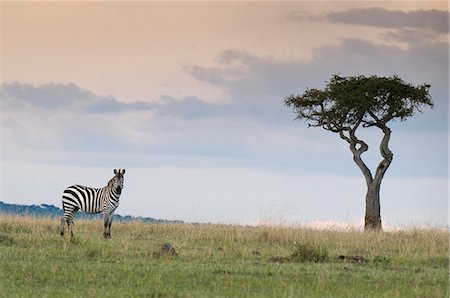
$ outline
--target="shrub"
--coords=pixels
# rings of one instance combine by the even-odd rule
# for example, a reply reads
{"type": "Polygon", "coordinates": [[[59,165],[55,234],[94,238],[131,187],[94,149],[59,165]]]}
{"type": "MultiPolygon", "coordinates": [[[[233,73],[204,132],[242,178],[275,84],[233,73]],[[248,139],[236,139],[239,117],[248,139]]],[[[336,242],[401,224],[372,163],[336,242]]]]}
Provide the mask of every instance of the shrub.
{"type": "Polygon", "coordinates": [[[6,246],[14,244],[14,238],[6,234],[0,234],[0,245],[4,245],[6,246]]]}
{"type": "Polygon", "coordinates": [[[378,265],[382,265],[386,266],[389,265],[390,261],[390,258],[387,256],[382,256],[378,255],[374,257],[373,262],[378,265]]]}
{"type": "Polygon", "coordinates": [[[315,262],[315,263],[328,261],[328,251],[324,248],[320,246],[312,245],[307,243],[305,244],[294,243],[290,256],[290,260],[296,262],[315,262]]]}

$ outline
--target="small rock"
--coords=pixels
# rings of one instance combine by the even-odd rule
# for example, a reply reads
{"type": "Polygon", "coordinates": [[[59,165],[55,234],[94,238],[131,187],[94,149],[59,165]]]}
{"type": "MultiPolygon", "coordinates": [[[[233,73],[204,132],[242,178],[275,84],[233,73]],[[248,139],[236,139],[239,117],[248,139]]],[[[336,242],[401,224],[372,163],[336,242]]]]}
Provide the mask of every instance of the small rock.
{"type": "Polygon", "coordinates": [[[364,257],[360,256],[349,256],[341,255],[337,258],[340,260],[349,261],[355,263],[360,263],[367,262],[367,261],[364,257]]]}

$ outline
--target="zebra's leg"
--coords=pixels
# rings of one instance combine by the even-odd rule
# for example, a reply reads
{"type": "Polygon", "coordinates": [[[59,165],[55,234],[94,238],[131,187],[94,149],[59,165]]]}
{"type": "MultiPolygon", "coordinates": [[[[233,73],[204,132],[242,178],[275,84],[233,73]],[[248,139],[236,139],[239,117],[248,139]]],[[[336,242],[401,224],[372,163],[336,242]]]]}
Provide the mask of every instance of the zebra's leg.
{"type": "Polygon", "coordinates": [[[73,238],[73,220],[79,208],[71,206],[66,206],[63,202],[63,207],[64,213],[63,217],[61,219],[61,224],[60,235],[64,237],[64,232],[65,224],[67,223],[68,228],[67,230],[71,238],[72,236],[73,238]]]}
{"type": "Polygon", "coordinates": [[[108,233],[110,239],[111,236],[111,232],[110,234],[113,217],[113,214],[110,214],[108,224],[108,230],[107,235],[108,233]]]}
{"type": "Polygon", "coordinates": [[[68,217],[67,216],[66,220],[68,227],[68,232],[71,238],[74,236],[73,231],[74,222],[73,220],[77,211],[77,210],[73,211],[72,211],[68,217]]]}
{"type": "Polygon", "coordinates": [[[74,236],[73,231],[73,221],[69,219],[67,220],[68,228],[68,232],[71,238],[74,236]]]}
{"type": "Polygon", "coordinates": [[[109,214],[105,214],[104,217],[104,232],[103,234],[104,238],[110,238],[110,221],[111,215],[109,214]]]}
{"type": "Polygon", "coordinates": [[[65,225],[66,221],[64,217],[61,218],[60,234],[63,238],[64,235],[64,233],[65,225]]]}

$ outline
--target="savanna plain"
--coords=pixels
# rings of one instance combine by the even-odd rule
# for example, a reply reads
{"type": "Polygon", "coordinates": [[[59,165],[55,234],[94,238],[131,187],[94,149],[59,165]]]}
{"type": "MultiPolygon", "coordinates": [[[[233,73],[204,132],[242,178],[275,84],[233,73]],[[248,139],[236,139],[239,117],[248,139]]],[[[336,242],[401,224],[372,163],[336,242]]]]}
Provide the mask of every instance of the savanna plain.
{"type": "Polygon", "coordinates": [[[165,224],[151,224],[139,222],[113,222],[111,239],[103,239],[102,222],[76,220],[73,240],[59,236],[59,219],[41,219],[29,217],[0,216],[0,296],[5,297],[449,297],[449,230],[418,229],[390,232],[366,233],[359,231],[314,230],[298,227],[264,225],[253,227],[225,225],[165,224]]]}

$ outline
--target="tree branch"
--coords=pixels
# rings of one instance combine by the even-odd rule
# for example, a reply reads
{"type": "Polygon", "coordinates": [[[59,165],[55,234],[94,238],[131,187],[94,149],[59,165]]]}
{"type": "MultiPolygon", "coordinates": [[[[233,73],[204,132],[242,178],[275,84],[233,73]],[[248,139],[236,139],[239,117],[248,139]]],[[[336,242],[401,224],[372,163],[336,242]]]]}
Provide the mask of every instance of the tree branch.
{"type": "Polygon", "coordinates": [[[365,178],[367,186],[369,186],[373,181],[372,173],[371,172],[364,162],[361,157],[362,153],[366,152],[368,149],[368,145],[364,142],[360,140],[354,141],[356,140],[351,139],[350,148],[353,154],[353,158],[355,162],[362,172],[365,178]],[[357,146],[358,145],[361,147],[357,148],[357,146]]]}
{"type": "Polygon", "coordinates": [[[380,154],[382,155],[383,159],[379,164],[377,168],[374,180],[377,184],[380,184],[383,178],[393,159],[393,154],[389,147],[388,147],[391,134],[391,130],[385,125],[383,125],[382,129],[384,133],[383,139],[382,140],[380,144],[380,154]]]}
{"type": "Polygon", "coordinates": [[[339,133],[339,134],[341,138],[342,139],[346,141],[350,144],[351,144],[351,140],[350,137],[345,136],[344,131],[345,130],[341,130],[339,133]]]}
{"type": "Polygon", "coordinates": [[[370,170],[366,165],[360,156],[370,148],[365,142],[361,140],[356,137],[356,131],[362,121],[362,118],[360,118],[353,128],[349,129],[349,137],[345,136],[343,131],[340,133],[340,137],[345,140],[350,144],[350,149],[353,154],[353,158],[355,162],[362,172],[365,178],[367,186],[371,184],[373,180],[372,174],[370,170]]]}

